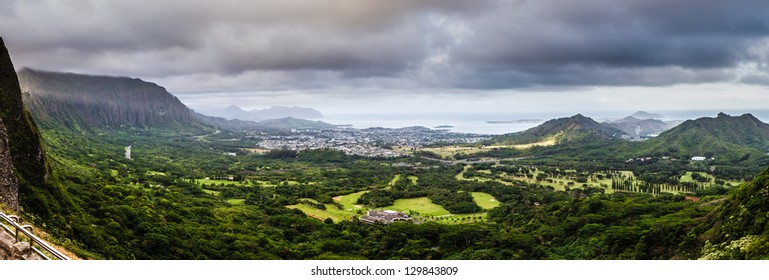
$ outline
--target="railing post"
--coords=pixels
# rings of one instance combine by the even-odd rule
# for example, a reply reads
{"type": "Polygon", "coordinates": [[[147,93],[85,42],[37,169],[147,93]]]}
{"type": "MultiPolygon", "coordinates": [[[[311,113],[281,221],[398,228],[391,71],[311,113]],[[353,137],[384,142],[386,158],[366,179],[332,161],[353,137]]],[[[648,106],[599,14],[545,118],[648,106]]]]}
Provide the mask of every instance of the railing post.
{"type": "MultiPolygon", "coordinates": [[[[33,226],[29,225],[24,225],[20,227],[27,229],[30,233],[34,235],[32,232],[32,230],[33,226]]],[[[29,240],[30,248],[34,248],[34,237],[33,239],[30,235],[29,240]]]]}

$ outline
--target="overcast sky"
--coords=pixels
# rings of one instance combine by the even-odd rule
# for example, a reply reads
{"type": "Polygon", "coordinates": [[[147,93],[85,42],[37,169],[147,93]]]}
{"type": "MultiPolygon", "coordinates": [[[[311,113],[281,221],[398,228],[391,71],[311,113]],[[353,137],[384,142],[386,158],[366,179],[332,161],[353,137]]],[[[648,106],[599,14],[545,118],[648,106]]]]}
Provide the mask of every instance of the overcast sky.
{"type": "Polygon", "coordinates": [[[762,0],[725,1],[721,0],[533,0],[529,1],[481,0],[357,0],[203,1],[181,0],[149,1],[82,1],[4,0],[0,8],[0,33],[10,50],[15,66],[45,70],[136,77],[162,85],[194,109],[237,104],[245,108],[264,108],[273,105],[294,105],[314,107],[326,113],[422,111],[428,112],[505,112],[618,110],[731,109],[769,108],[769,2],[762,0]]]}

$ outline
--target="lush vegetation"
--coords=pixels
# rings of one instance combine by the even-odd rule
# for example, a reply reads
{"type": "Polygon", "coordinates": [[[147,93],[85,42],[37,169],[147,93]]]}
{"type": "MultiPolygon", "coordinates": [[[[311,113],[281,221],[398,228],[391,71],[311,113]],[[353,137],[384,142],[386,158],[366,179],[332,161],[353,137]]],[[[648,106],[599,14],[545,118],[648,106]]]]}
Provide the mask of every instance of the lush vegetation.
{"type": "Polygon", "coordinates": [[[612,171],[585,164],[584,169],[565,163],[561,166],[529,165],[531,163],[512,162],[470,165],[434,163],[427,168],[392,167],[393,160],[352,157],[330,150],[295,152],[274,151],[264,155],[228,156],[224,154],[234,144],[218,145],[216,141],[200,141],[190,135],[167,130],[103,131],[97,136],[60,130],[44,130],[43,135],[52,154],[55,182],[66,189],[67,210],[35,211],[36,220],[68,247],[86,258],[129,259],[535,259],[660,259],[700,257],[703,248],[713,251],[722,248],[707,242],[701,221],[711,219],[708,214],[719,207],[713,202],[733,188],[709,185],[719,178],[704,171],[672,172],[612,171]],[[675,178],[704,184],[702,177],[710,178],[700,191],[677,191],[650,193],[638,190],[613,191],[612,180],[632,180],[633,186],[675,178]],[[365,224],[352,217],[364,214],[366,208],[397,209],[415,215],[422,223],[365,224]],[[133,143],[134,155],[132,161],[122,157],[126,143],[133,143]],[[559,185],[563,182],[561,190],[547,184],[559,185]],[[456,179],[461,172],[466,180],[456,179]]]}

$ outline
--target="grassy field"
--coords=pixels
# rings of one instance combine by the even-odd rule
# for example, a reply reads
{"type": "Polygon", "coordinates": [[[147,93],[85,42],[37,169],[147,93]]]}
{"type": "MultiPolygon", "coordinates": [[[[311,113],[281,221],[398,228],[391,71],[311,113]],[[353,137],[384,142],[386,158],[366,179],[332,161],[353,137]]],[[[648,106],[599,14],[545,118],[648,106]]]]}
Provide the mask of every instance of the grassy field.
{"type": "Polygon", "coordinates": [[[622,175],[626,177],[627,178],[634,177],[634,175],[632,171],[620,171],[622,175]]]}
{"type": "Polygon", "coordinates": [[[243,205],[244,205],[245,199],[228,199],[227,202],[234,206],[243,205]]]}
{"type": "Polygon", "coordinates": [[[145,174],[152,176],[160,175],[161,176],[167,176],[167,174],[163,172],[153,171],[147,171],[147,173],[145,174]]]}
{"type": "MultiPolygon", "coordinates": [[[[245,182],[241,181],[220,180],[210,179],[197,179],[197,184],[203,184],[212,185],[210,184],[218,185],[222,184],[225,185],[229,185],[231,184],[237,186],[251,186],[252,184],[250,180],[245,182]]],[[[279,182],[277,185],[269,183],[269,181],[255,180],[257,184],[261,186],[270,187],[275,187],[280,185],[284,183],[290,185],[297,185],[300,183],[297,181],[293,181],[291,180],[279,182]]],[[[309,185],[315,184],[315,182],[308,182],[309,185]]]]}
{"type": "MultiPolygon", "coordinates": [[[[392,206],[384,207],[385,210],[393,210],[406,213],[415,212],[417,219],[425,221],[433,221],[448,224],[465,223],[485,221],[486,213],[479,213],[456,215],[450,213],[440,205],[435,204],[427,197],[420,198],[404,199],[397,199],[392,206]]],[[[357,200],[367,191],[363,191],[341,196],[333,197],[333,199],[343,205],[345,209],[341,210],[331,204],[326,204],[326,210],[322,210],[305,204],[299,204],[287,206],[288,208],[299,209],[307,215],[322,220],[329,218],[336,222],[350,219],[355,215],[357,215],[359,210],[363,213],[368,210],[365,206],[356,204],[357,200]]],[[[491,209],[499,204],[493,196],[485,193],[478,192],[472,194],[478,205],[484,209],[491,209]]],[[[410,175],[408,178],[415,184],[418,178],[410,175]]],[[[317,203],[315,200],[305,198],[304,200],[317,203]]],[[[397,175],[393,180],[400,179],[401,175],[397,175]]]]}
{"type": "MultiPolygon", "coordinates": [[[[285,184],[292,185],[297,185],[300,183],[297,181],[290,180],[278,182],[277,184],[273,184],[268,181],[258,180],[254,180],[259,186],[270,187],[276,187],[285,182],[285,184]]],[[[311,185],[316,184],[316,182],[309,182],[306,184],[311,185]]]]}
{"type": "Polygon", "coordinates": [[[345,210],[353,211],[359,209],[364,209],[363,205],[359,205],[355,204],[360,197],[365,193],[369,191],[362,191],[360,192],[354,193],[343,196],[334,197],[333,199],[338,202],[344,206],[345,210]]]}
{"type": "Polygon", "coordinates": [[[402,174],[397,174],[395,175],[394,175],[393,179],[390,181],[388,185],[390,186],[394,186],[399,179],[400,181],[401,175],[402,174]]]}
{"type": "Polygon", "coordinates": [[[444,158],[452,158],[455,154],[459,153],[464,154],[473,154],[488,151],[494,149],[512,148],[513,149],[525,149],[530,148],[536,146],[551,146],[557,144],[554,136],[553,138],[534,143],[511,145],[500,145],[478,146],[458,146],[454,145],[438,147],[425,148],[419,149],[422,151],[426,151],[434,153],[444,158]]]}
{"type": "MultiPolygon", "coordinates": [[[[495,181],[507,185],[515,185],[510,181],[514,180],[521,181],[528,183],[536,183],[540,185],[552,187],[556,190],[560,190],[563,191],[570,182],[574,183],[573,187],[580,187],[585,183],[578,183],[573,180],[565,178],[550,178],[554,182],[549,182],[545,180],[541,181],[537,181],[535,178],[543,172],[539,171],[533,171],[533,178],[529,178],[524,176],[517,176],[504,174],[503,176],[506,180],[474,177],[471,178],[465,177],[465,173],[472,165],[466,165],[462,172],[458,173],[455,177],[457,180],[474,181],[482,182],[489,181],[495,181]]],[[[589,186],[600,187],[602,183],[611,187],[611,179],[602,179],[604,180],[590,181],[586,182],[589,186]]],[[[479,170],[478,173],[491,174],[490,170],[479,170]]],[[[621,172],[627,176],[632,175],[632,171],[623,171],[621,172]]],[[[612,189],[606,187],[605,192],[608,193],[613,193],[612,189]]]]}
{"type": "Polygon", "coordinates": [[[219,196],[221,192],[219,191],[204,189],[203,190],[204,192],[215,196],[219,196]]]}
{"type": "MultiPolygon", "coordinates": [[[[692,172],[686,172],[681,178],[679,181],[682,182],[695,182],[697,181],[692,178],[692,172]]],[[[724,182],[729,184],[732,186],[738,186],[744,182],[740,181],[728,180],[724,180],[724,182]]],[[[713,182],[717,179],[719,179],[711,175],[704,172],[699,172],[701,175],[706,176],[710,179],[711,182],[713,182]]]]}
{"type": "MultiPolygon", "coordinates": [[[[289,208],[302,210],[302,212],[311,217],[323,220],[327,218],[331,218],[334,222],[338,222],[351,219],[355,213],[354,211],[342,210],[331,204],[326,204],[326,210],[322,210],[309,205],[304,204],[300,203],[300,204],[286,206],[289,208]]],[[[302,199],[315,203],[317,203],[317,201],[310,199],[302,199]]]]}
{"type": "MultiPolygon", "coordinates": [[[[366,191],[362,191],[347,195],[334,197],[333,199],[344,206],[343,210],[338,209],[334,204],[325,204],[327,210],[322,210],[309,205],[298,203],[300,204],[290,205],[286,207],[300,210],[307,215],[324,221],[326,218],[330,218],[335,222],[352,219],[353,216],[357,214],[357,210],[366,210],[362,205],[356,205],[355,203],[366,191]]],[[[316,203],[318,201],[308,198],[301,199],[316,203]]]]}
{"type": "Polygon", "coordinates": [[[492,195],[486,193],[480,192],[471,192],[474,201],[477,205],[483,209],[487,210],[492,209],[500,205],[500,202],[495,199],[492,195]]]}
{"type": "Polygon", "coordinates": [[[460,180],[470,180],[466,178],[465,179],[464,173],[472,166],[470,165],[465,165],[462,171],[455,176],[455,179],[460,180]]]}
{"type": "Polygon", "coordinates": [[[208,179],[197,179],[198,184],[203,184],[210,185],[212,184],[217,185],[221,184],[226,185],[232,184],[238,186],[247,186],[251,184],[241,182],[241,181],[218,180],[208,179]]]}
{"type": "MultiPolygon", "coordinates": [[[[388,184],[388,186],[394,186],[396,183],[397,182],[402,179],[402,174],[395,174],[393,178],[388,184]]],[[[405,178],[411,182],[411,184],[416,185],[418,181],[418,177],[416,176],[408,176],[405,178]]]]}
{"type": "MultiPolygon", "coordinates": [[[[552,187],[556,190],[564,191],[570,182],[574,185],[570,188],[580,187],[584,184],[594,187],[599,187],[603,184],[611,186],[612,179],[608,179],[598,180],[594,181],[590,180],[586,183],[579,183],[573,180],[566,178],[548,178],[554,181],[553,182],[549,182],[545,180],[539,181],[522,176],[508,176],[509,178],[522,181],[529,183],[536,183],[540,185],[552,187]]],[[[613,190],[610,188],[606,188],[604,193],[613,193],[613,190]]],[[[535,179],[536,176],[542,173],[541,171],[537,171],[533,173],[535,179]]]]}
{"type": "MultiPolygon", "coordinates": [[[[406,213],[413,213],[415,218],[421,221],[431,221],[446,224],[454,224],[480,222],[486,222],[486,213],[456,214],[451,214],[441,206],[433,203],[429,198],[425,197],[419,198],[396,200],[392,206],[384,207],[385,210],[393,210],[406,213]]],[[[344,205],[345,210],[341,210],[330,204],[326,204],[326,210],[322,210],[309,205],[303,204],[289,205],[288,208],[300,210],[308,216],[322,220],[330,218],[335,222],[352,219],[353,216],[358,214],[357,211],[361,210],[365,213],[367,209],[361,205],[356,205],[355,202],[361,195],[368,191],[363,191],[343,196],[335,197],[334,200],[344,205]]],[[[480,193],[473,193],[474,198],[478,196],[481,200],[485,200],[483,205],[478,205],[485,209],[493,205],[499,204],[490,194],[480,193]]],[[[316,203],[316,200],[304,198],[305,200],[316,203]]]]}
{"type": "MultiPolygon", "coordinates": [[[[465,172],[472,166],[470,165],[466,165],[463,170],[454,177],[458,180],[471,181],[481,182],[492,181],[492,179],[484,178],[472,177],[474,178],[468,178],[464,176],[465,172]]],[[[512,182],[496,179],[495,181],[505,185],[510,185],[510,186],[514,185],[512,182]]]]}
{"type": "Polygon", "coordinates": [[[332,214],[327,211],[321,210],[311,206],[303,204],[297,204],[295,205],[290,205],[285,207],[292,209],[298,209],[302,211],[305,215],[321,220],[325,220],[326,218],[330,218],[335,221],[341,221],[342,218],[332,214]]]}
{"type": "Polygon", "coordinates": [[[435,216],[446,215],[451,214],[441,206],[433,203],[429,198],[425,197],[420,198],[402,199],[396,200],[392,206],[385,207],[384,209],[389,210],[393,210],[402,212],[407,213],[410,211],[418,212],[422,216],[435,216]]]}
{"type": "MultiPolygon", "coordinates": [[[[679,181],[682,182],[698,182],[692,178],[692,173],[694,172],[686,172],[681,178],[679,181]]],[[[703,172],[697,172],[701,174],[699,175],[706,176],[711,180],[709,181],[713,181],[713,176],[710,175],[703,172]]]]}
{"type": "Polygon", "coordinates": [[[407,178],[410,180],[413,185],[417,185],[418,183],[418,177],[416,176],[408,176],[407,178]]]}

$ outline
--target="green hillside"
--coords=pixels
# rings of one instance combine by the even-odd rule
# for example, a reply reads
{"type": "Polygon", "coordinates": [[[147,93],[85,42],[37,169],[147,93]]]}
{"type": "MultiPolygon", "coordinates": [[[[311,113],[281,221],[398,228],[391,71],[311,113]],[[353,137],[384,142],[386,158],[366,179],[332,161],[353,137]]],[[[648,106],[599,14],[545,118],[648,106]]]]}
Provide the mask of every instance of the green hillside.
{"type": "Polygon", "coordinates": [[[669,156],[687,159],[696,156],[703,156],[707,158],[712,158],[721,163],[745,163],[750,164],[766,157],[766,153],[769,152],[769,126],[749,114],[735,117],[721,113],[715,118],[703,118],[687,121],[676,127],[661,134],[657,137],[634,145],[638,155],[646,155],[669,156]]]}
{"type": "Polygon", "coordinates": [[[41,125],[56,126],[78,130],[109,127],[114,128],[135,128],[162,127],[184,129],[204,129],[206,126],[194,118],[190,110],[175,97],[158,85],[137,79],[121,77],[96,76],[68,73],[48,72],[25,68],[18,72],[21,89],[25,93],[24,99],[34,117],[41,125]]]}
{"type": "Polygon", "coordinates": [[[522,144],[535,143],[553,139],[558,144],[574,142],[584,142],[605,141],[618,139],[626,133],[607,125],[601,124],[588,117],[579,114],[571,117],[555,119],[548,121],[541,125],[521,132],[503,135],[492,138],[488,143],[505,144],[511,145],[522,144]]]}
{"type": "Polygon", "coordinates": [[[737,189],[712,216],[710,222],[703,225],[698,230],[703,233],[699,238],[707,241],[707,245],[703,249],[702,258],[711,259],[769,259],[769,168],[753,180],[737,189]]]}

